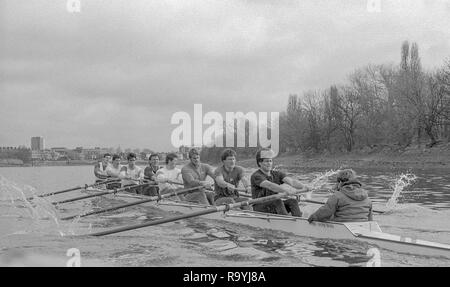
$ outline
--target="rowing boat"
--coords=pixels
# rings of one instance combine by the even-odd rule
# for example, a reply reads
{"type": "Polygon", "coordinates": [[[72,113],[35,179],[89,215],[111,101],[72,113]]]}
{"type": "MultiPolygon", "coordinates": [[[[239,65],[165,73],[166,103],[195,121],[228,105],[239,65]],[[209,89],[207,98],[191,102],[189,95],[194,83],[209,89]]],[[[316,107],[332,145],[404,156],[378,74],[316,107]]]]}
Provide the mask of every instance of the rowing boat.
{"type": "MultiPolygon", "coordinates": [[[[450,245],[428,241],[386,233],[382,231],[377,222],[373,221],[367,222],[315,222],[309,223],[306,218],[302,218],[244,210],[231,210],[221,213],[213,213],[202,216],[205,218],[230,222],[237,224],[241,224],[259,228],[291,233],[299,236],[325,239],[348,240],[353,240],[362,241],[376,246],[380,248],[394,251],[398,253],[402,253],[425,256],[450,258],[450,245]]],[[[152,208],[157,208],[165,211],[185,214],[205,210],[211,206],[202,205],[188,202],[176,201],[164,199],[158,202],[148,202],[141,205],[152,208]]],[[[116,193],[116,197],[127,202],[131,202],[148,198],[148,196],[135,194],[130,192],[116,193]]],[[[92,188],[88,192],[99,192],[104,190],[92,188]]]]}

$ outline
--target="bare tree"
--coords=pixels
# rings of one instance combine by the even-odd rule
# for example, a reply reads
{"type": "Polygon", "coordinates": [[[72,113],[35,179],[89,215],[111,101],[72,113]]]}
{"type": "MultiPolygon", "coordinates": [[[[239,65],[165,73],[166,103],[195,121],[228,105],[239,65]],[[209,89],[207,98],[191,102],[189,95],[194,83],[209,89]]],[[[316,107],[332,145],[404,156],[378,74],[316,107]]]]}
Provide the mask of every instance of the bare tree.
{"type": "Polygon", "coordinates": [[[342,92],[340,94],[340,102],[338,108],[342,116],[342,120],[340,124],[340,128],[345,138],[347,151],[352,151],[355,145],[355,133],[358,126],[358,121],[360,117],[362,111],[359,103],[357,93],[352,87],[347,86],[342,88],[342,92]]]}
{"type": "Polygon", "coordinates": [[[307,124],[307,131],[306,146],[313,149],[316,153],[320,150],[322,145],[321,132],[321,109],[320,105],[321,99],[321,94],[318,92],[309,92],[304,95],[305,101],[304,109],[306,117],[307,124]]]}

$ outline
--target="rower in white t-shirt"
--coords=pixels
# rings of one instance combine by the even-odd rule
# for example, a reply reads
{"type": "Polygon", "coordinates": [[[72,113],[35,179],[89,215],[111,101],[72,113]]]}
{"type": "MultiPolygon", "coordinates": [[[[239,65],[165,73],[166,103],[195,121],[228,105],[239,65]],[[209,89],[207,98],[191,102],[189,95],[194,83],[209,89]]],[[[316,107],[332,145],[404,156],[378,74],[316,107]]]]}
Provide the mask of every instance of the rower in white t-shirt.
{"type": "Polygon", "coordinates": [[[97,163],[96,164],[94,168],[94,175],[97,177],[96,182],[100,182],[103,181],[108,178],[108,176],[106,172],[106,169],[110,166],[111,156],[109,153],[105,153],[103,156],[102,160],[97,163]]]}
{"type": "Polygon", "coordinates": [[[174,190],[182,188],[183,184],[181,173],[181,170],[178,168],[176,168],[178,157],[175,153],[169,153],[166,157],[166,167],[159,169],[156,174],[156,180],[158,183],[159,189],[161,194],[167,193],[174,190]]]}
{"type": "Polygon", "coordinates": [[[137,185],[142,183],[144,178],[144,174],[143,169],[136,165],[135,166],[136,156],[134,153],[131,153],[127,156],[128,164],[121,167],[119,175],[119,178],[122,179],[122,185],[124,186],[137,185]]]}
{"type": "Polygon", "coordinates": [[[110,165],[106,168],[106,173],[109,177],[114,178],[119,178],[120,172],[121,171],[120,156],[118,155],[113,155],[112,160],[112,164],[110,165]]]}

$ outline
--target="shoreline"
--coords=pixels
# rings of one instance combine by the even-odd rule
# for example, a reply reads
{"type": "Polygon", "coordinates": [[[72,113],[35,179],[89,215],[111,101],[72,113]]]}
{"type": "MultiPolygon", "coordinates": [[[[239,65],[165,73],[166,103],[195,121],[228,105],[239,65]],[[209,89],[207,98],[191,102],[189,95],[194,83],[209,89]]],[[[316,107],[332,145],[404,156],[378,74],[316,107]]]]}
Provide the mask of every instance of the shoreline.
{"type": "MultiPolygon", "coordinates": [[[[377,169],[381,168],[388,169],[406,168],[417,169],[437,169],[450,170],[450,143],[449,143],[430,148],[409,147],[403,150],[394,150],[390,147],[386,147],[382,150],[374,152],[370,151],[335,154],[327,153],[320,154],[300,153],[285,153],[280,155],[274,159],[274,165],[281,165],[286,168],[324,168],[329,169],[352,168],[377,169]]],[[[238,162],[245,167],[256,167],[255,159],[246,159],[238,162]]]]}
{"type": "MultiPolygon", "coordinates": [[[[439,169],[450,170],[450,143],[449,143],[431,148],[424,148],[412,147],[402,150],[393,150],[389,148],[375,152],[357,152],[336,154],[326,153],[319,154],[303,153],[283,153],[274,159],[274,165],[281,165],[287,168],[324,168],[328,169],[351,168],[363,168],[368,169],[385,168],[389,169],[398,168],[427,169],[439,169]]],[[[0,163],[0,167],[22,167],[45,166],[93,166],[97,161],[74,160],[72,161],[55,161],[39,162],[23,164],[0,163]]],[[[246,167],[257,167],[254,157],[246,159],[238,159],[237,164],[246,167]]],[[[149,162],[145,160],[139,160],[135,163],[140,166],[146,166],[149,162]]],[[[189,161],[185,159],[179,161],[181,165],[189,161]]],[[[125,161],[120,164],[127,164],[125,161]]],[[[164,165],[163,161],[160,165],[164,165]]]]}
{"type": "MultiPolygon", "coordinates": [[[[0,168],[5,167],[42,167],[59,166],[63,167],[70,166],[92,166],[92,167],[99,161],[70,161],[68,164],[67,161],[50,161],[46,162],[42,162],[31,164],[32,163],[22,164],[0,164],[0,168]]],[[[148,165],[148,161],[144,160],[136,160],[136,165],[140,166],[144,166],[148,165]]],[[[187,163],[187,160],[181,160],[179,161],[182,165],[183,164],[187,163]]],[[[126,161],[122,161],[120,165],[127,165],[126,161]]],[[[165,163],[160,161],[160,165],[165,165],[165,163]]]]}
{"type": "MultiPolygon", "coordinates": [[[[352,168],[377,169],[382,168],[388,169],[399,168],[424,169],[441,169],[450,170],[450,161],[438,161],[434,160],[424,161],[409,159],[393,158],[379,158],[365,157],[355,158],[354,156],[328,157],[321,156],[317,157],[307,157],[303,155],[288,155],[284,154],[274,159],[274,165],[281,165],[286,168],[324,168],[329,169],[352,168]]],[[[255,167],[256,163],[255,159],[248,159],[239,161],[239,165],[246,167],[255,167]]]]}

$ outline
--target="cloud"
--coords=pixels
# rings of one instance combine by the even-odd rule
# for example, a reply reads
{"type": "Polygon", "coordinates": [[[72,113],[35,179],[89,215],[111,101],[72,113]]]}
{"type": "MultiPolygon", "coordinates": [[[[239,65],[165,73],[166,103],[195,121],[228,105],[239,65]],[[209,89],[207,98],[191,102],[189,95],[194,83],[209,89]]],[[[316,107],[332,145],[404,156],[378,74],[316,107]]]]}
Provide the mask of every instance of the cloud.
{"type": "Polygon", "coordinates": [[[360,66],[371,63],[398,63],[401,42],[406,39],[419,44],[423,67],[430,68],[440,65],[447,56],[450,38],[447,3],[443,1],[381,1],[381,13],[368,13],[365,1],[216,1],[81,1],[81,13],[67,13],[64,1],[19,1],[2,1],[1,23],[0,28],[5,40],[0,43],[0,73],[2,80],[0,145],[15,145],[27,143],[32,134],[45,134],[48,145],[73,146],[77,145],[136,146],[170,150],[171,115],[179,110],[192,113],[194,103],[202,103],[205,111],[281,111],[285,109],[288,95],[314,89],[323,89],[332,84],[344,82],[348,74],[360,66]]]}

